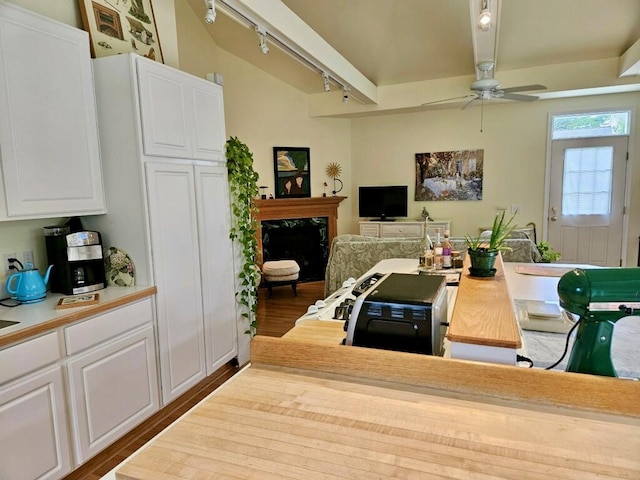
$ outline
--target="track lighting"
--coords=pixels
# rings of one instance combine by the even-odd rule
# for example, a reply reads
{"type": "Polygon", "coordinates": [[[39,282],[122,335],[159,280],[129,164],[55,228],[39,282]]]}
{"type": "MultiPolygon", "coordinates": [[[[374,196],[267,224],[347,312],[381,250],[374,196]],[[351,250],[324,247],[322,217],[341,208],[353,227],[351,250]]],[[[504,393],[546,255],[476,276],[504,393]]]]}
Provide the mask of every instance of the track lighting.
{"type": "Polygon", "coordinates": [[[346,104],[349,100],[349,90],[350,90],[348,86],[344,86],[343,89],[343,95],[342,102],[346,104]]]}
{"type": "Polygon", "coordinates": [[[481,8],[480,15],[478,20],[478,24],[482,30],[488,30],[490,26],[491,22],[492,16],[489,5],[489,0],[481,0],[481,8]]]}
{"type": "Polygon", "coordinates": [[[214,4],[214,0],[205,0],[205,5],[208,7],[204,18],[205,23],[209,24],[213,24],[215,21],[216,17],[216,13],[214,4]]]}
{"type": "Polygon", "coordinates": [[[324,90],[325,92],[329,92],[330,90],[329,75],[325,72],[322,73],[322,74],[324,85],[324,90]]]}
{"type": "Polygon", "coordinates": [[[270,51],[266,41],[266,31],[264,27],[260,25],[256,25],[255,29],[259,36],[259,47],[261,52],[265,55],[267,55],[270,51]]]}

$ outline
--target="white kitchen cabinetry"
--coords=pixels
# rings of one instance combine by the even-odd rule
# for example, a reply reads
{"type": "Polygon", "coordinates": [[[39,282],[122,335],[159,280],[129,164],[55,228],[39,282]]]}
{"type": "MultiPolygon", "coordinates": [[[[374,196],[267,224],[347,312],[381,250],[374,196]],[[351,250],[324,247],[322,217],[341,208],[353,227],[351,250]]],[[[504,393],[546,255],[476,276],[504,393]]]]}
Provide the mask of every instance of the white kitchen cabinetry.
{"type": "Polygon", "coordinates": [[[181,72],[170,69],[159,63],[142,59],[138,63],[138,76],[142,122],[143,147],[145,155],[208,160],[218,160],[223,156],[224,136],[224,114],[222,106],[222,90],[219,86],[200,78],[185,75],[181,72]]]}
{"type": "MultiPolygon", "coordinates": [[[[421,238],[423,234],[424,222],[413,221],[377,222],[375,221],[364,221],[359,222],[360,230],[360,235],[384,238],[421,238]]],[[[436,232],[436,228],[440,228],[442,236],[445,230],[450,230],[450,220],[434,220],[428,222],[428,233],[433,240],[435,240],[436,232]]]]}
{"type": "Polygon", "coordinates": [[[223,153],[225,136],[221,90],[219,86],[171,68],[134,55],[118,55],[94,60],[94,69],[106,191],[109,215],[89,218],[84,223],[102,232],[105,244],[124,248],[136,262],[137,282],[156,284],[158,339],[163,403],[168,403],[238,354],[238,341],[250,341],[237,335],[239,321],[234,293],[235,279],[231,241],[229,237],[230,213],[226,165],[223,153]],[[209,105],[216,121],[201,123],[203,140],[176,159],[178,150],[155,150],[157,146],[188,144],[189,122],[184,100],[194,93],[194,85],[209,95],[219,95],[219,100],[209,105]],[[208,151],[206,161],[198,157],[202,151],[208,151]],[[177,137],[171,138],[174,126],[178,130],[177,137]],[[166,120],[171,116],[184,118],[180,120],[166,120]],[[175,121],[176,125],[167,127],[167,122],[175,121]],[[186,131],[180,132],[180,125],[186,125],[186,131]],[[203,149],[209,141],[216,144],[203,149]],[[159,101],[160,93],[167,97],[159,101]]]}
{"type": "Polygon", "coordinates": [[[0,350],[0,477],[4,480],[41,479],[59,479],[72,470],[70,441],[68,433],[62,367],[56,363],[61,357],[57,332],[55,332],[0,350]]]}
{"type": "Polygon", "coordinates": [[[92,72],[87,33],[0,0],[0,159],[2,180],[0,184],[0,221],[104,213],[105,209],[92,72]]]}
{"type": "Polygon", "coordinates": [[[76,464],[81,464],[121,437],[159,409],[159,397],[156,362],[155,339],[153,325],[152,299],[145,299],[111,311],[66,328],[65,337],[68,358],[67,362],[75,446],[76,464]]]}

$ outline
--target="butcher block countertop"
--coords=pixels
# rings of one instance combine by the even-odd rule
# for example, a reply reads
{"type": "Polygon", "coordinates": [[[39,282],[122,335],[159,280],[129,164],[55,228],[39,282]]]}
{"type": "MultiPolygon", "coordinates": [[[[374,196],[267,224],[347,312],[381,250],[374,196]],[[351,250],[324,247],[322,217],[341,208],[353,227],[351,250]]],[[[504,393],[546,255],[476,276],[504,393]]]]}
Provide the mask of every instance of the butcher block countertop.
{"type": "Polygon", "coordinates": [[[109,287],[92,293],[99,293],[99,300],[97,304],[81,307],[55,310],[59,299],[66,295],[49,293],[44,301],[31,304],[25,304],[10,308],[6,307],[0,307],[0,319],[20,322],[17,324],[0,329],[0,348],[15,342],[21,341],[71,323],[105,312],[109,310],[156,294],[157,290],[155,286],[139,286],[135,287],[109,287]]]}
{"type": "Polygon", "coordinates": [[[250,478],[263,479],[373,479],[388,478],[419,479],[452,478],[567,479],[640,478],[640,383],[586,375],[536,371],[501,365],[490,365],[398,352],[304,342],[283,338],[255,337],[252,344],[251,366],[243,370],[141,449],[115,472],[118,480],[153,480],[250,478]],[[526,392],[548,389],[570,376],[564,386],[576,396],[602,392],[595,406],[568,408],[544,399],[518,400],[511,392],[517,382],[508,372],[522,374],[519,387],[526,392]],[[490,388],[502,375],[509,388],[490,388]],[[614,394],[606,393],[617,385],[614,394]]]}

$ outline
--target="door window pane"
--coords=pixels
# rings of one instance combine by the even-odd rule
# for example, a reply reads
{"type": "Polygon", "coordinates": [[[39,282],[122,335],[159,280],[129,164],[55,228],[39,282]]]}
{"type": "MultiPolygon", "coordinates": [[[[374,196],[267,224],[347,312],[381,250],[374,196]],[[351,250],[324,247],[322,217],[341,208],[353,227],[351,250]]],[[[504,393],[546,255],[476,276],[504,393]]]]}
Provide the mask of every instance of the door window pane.
{"type": "Polygon", "coordinates": [[[562,210],[562,215],[609,215],[611,206],[612,175],[613,163],[613,147],[608,145],[603,147],[569,148],[565,150],[563,179],[562,210]]]}

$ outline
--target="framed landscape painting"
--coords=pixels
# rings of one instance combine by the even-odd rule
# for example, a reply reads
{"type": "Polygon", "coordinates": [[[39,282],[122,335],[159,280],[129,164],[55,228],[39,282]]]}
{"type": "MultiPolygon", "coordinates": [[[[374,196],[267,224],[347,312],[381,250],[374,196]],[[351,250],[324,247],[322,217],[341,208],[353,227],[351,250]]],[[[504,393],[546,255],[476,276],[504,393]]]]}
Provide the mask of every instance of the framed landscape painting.
{"type": "Polygon", "coordinates": [[[79,0],[84,28],[90,35],[91,54],[93,58],[126,53],[136,53],[140,55],[162,63],[163,61],[151,0],[79,0]]]}
{"type": "Polygon", "coordinates": [[[273,147],[275,184],[275,198],[299,198],[311,196],[310,187],[310,149],[305,147],[273,147]]]}

